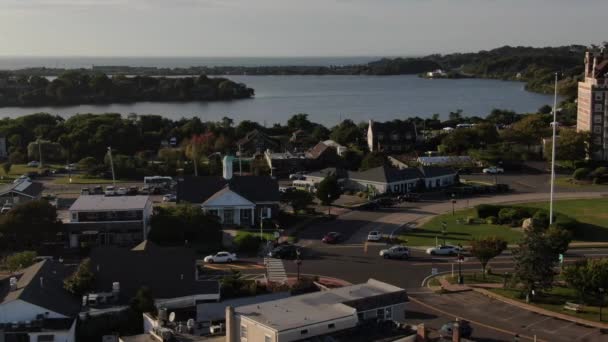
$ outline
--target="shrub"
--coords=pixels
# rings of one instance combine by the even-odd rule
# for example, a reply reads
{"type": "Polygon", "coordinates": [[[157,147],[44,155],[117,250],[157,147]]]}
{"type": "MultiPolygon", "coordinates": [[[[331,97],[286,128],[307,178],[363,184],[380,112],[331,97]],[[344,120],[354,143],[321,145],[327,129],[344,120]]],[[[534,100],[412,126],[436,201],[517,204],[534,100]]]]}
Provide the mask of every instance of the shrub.
{"type": "Polygon", "coordinates": [[[601,178],[605,176],[608,176],[608,168],[606,167],[598,167],[590,173],[590,177],[597,178],[601,178]]]}
{"type": "Polygon", "coordinates": [[[237,234],[234,240],[235,246],[239,252],[246,253],[253,253],[257,252],[261,242],[260,237],[253,234],[237,234]]]}
{"type": "Polygon", "coordinates": [[[518,218],[518,213],[516,209],[512,208],[501,208],[498,214],[499,222],[502,224],[513,224],[518,218]]]}
{"type": "Polygon", "coordinates": [[[498,221],[496,216],[490,216],[486,218],[486,223],[489,224],[497,224],[497,220],[498,221]]]}
{"type": "Polygon", "coordinates": [[[532,220],[532,226],[535,228],[545,229],[548,228],[549,224],[549,217],[548,213],[543,210],[539,210],[533,215],[532,220]]]}
{"type": "Polygon", "coordinates": [[[559,214],[555,216],[555,219],[553,225],[555,227],[567,230],[571,232],[575,232],[576,229],[579,224],[579,222],[571,217],[559,214]]]}
{"type": "Polygon", "coordinates": [[[480,204],[475,207],[475,208],[477,212],[477,216],[480,218],[486,218],[492,216],[498,216],[498,214],[502,207],[494,205],[486,204],[480,204]]]}
{"type": "Polygon", "coordinates": [[[579,168],[575,170],[572,176],[575,180],[583,180],[588,178],[591,172],[591,169],[587,168],[579,168]]]}
{"type": "Polygon", "coordinates": [[[475,218],[471,216],[468,216],[466,219],[466,223],[469,224],[474,224],[475,222],[475,218]]]}

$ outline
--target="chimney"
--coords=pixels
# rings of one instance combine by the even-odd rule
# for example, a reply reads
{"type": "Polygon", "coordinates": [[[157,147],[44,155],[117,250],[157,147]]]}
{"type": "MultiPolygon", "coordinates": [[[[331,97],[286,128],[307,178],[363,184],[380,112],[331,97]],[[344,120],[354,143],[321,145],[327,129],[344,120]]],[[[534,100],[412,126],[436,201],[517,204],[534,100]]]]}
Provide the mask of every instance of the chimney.
{"type": "Polygon", "coordinates": [[[591,74],[590,76],[593,77],[595,77],[596,70],[598,59],[595,55],[593,58],[593,60],[591,74]]]}
{"type": "Polygon", "coordinates": [[[17,278],[15,277],[10,277],[9,281],[10,291],[14,291],[17,290],[18,286],[17,285],[17,278]]]}
{"type": "Polygon", "coordinates": [[[118,296],[120,292],[120,283],[118,282],[113,282],[112,285],[112,292],[114,296],[118,297],[118,296]]]}
{"type": "Polygon", "coordinates": [[[228,342],[237,342],[236,333],[236,329],[234,318],[234,308],[231,306],[227,306],[225,310],[225,321],[226,337],[225,341],[228,342]]]}
{"type": "Polygon", "coordinates": [[[460,332],[460,325],[458,319],[457,319],[452,326],[452,342],[459,342],[461,341],[460,332]]]}
{"type": "Polygon", "coordinates": [[[232,179],[233,173],[233,162],[234,158],[231,156],[226,155],[223,159],[223,178],[227,180],[228,180],[232,179]]]}
{"type": "Polygon", "coordinates": [[[41,275],[40,280],[40,288],[44,288],[44,279],[41,275]]]}

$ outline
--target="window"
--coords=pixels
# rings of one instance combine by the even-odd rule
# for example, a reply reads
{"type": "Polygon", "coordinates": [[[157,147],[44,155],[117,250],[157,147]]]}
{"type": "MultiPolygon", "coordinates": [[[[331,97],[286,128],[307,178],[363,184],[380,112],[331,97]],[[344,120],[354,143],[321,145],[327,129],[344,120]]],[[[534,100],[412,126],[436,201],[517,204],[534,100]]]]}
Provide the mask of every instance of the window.
{"type": "Polygon", "coordinates": [[[247,326],[245,325],[241,325],[240,333],[240,337],[242,341],[247,341],[248,332],[247,330],[247,326]]]}
{"type": "Polygon", "coordinates": [[[388,320],[392,320],[392,307],[387,307],[385,310],[385,319],[388,320]]]}
{"type": "Polygon", "coordinates": [[[603,123],[602,122],[602,116],[600,115],[595,115],[594,118],[594,123],[599,124],[603,123]]]}
{"type": "Polygon", "coordinates": [[[593,109],[597,112],[599,112],[603,111],[603,105],[601,104],[595,104],[595,108],[593,109]]]}
{"type": "Polygon", "coordinates": [[[328,328],[330,329],[334,329],[335,328],[335,324],[334,323],[330,323],[329,325],[328,323],[328,328]]]}
{"type": "Polygon", "coordinates": [[[301,335],[305,335],[308,334],[308,330],[306,329],[302,330],[301,331],[301,335]]]}
{"type": "Polygon", "coordinates": [[[272,340],[271,336],[267,335],[265,335],[264,340],[264,342],[272,342],[272,340]]]}
{"type": "Polygon", "coordinates": [[[600,126],[594,126],[594,131],[592,131],[596,134],[601,134],[602,132],[602,127],[600,126]]]}
{"type": "Polygon", "coordinates": [[[38,335],[37,340],[37,342],[51,342],[55,341],[54,335],[38,335]]]}
{"type": "Polygon", "coordinates": [[[77,220],[78,218],[78,214],[76,213],[72,213],[72,220],[77,220]]]}
{"type": "Polygon", "coordinates": [[[398,141],[399,139],[399,135],[397,134],[393,134],[392,133],[391,138],[393,141],[398,141]]]}
{"type": "Polygon", "coordinates": [[[385,316],[385,310],[383,309],[377,309],[377,315],[376,315],[378,320],[384,320],[385,316]]]}
{"type": "Polygon", "coordinates": [[[596,137],[594,140],[594,144],[599,145],[603,144],[602,143],[602,141],[601,137],[596,137]]]}
{"type": "Polygon", "coordinates": [[[240,210],[241,214],[241,217],[244,219],[249,219],[250,217],[250,211],[252,210],[248,209],[242,209],[240,210]]]}
{"type": "Polygon", "coordinates": [[[357,315],[359,321],[363,321],[364,319],[364,313],[362,312],[358,312],[357,315]]]}
{"type": "Polygon", "coordinates": [[[597,101],[601,101],[603,98],[603,93],[601,92],[595,92],[595,100],[597,101]]]}

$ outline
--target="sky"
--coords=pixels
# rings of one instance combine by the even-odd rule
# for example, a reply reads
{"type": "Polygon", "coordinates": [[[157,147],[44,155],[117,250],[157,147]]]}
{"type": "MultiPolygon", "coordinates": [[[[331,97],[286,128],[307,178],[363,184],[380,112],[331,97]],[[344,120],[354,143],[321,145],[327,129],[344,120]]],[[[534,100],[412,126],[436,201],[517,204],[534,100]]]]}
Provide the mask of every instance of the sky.
{"type": "Polygon", "coordinates": [[[264,56],[408,56],[441,53],[475,51],[509,45],[554,46],[559,45],[600,43],[607,38],[603,25],[608,8],[608,0],[0,0],[0,56],[232,56],[237,57],[264,56]]]}

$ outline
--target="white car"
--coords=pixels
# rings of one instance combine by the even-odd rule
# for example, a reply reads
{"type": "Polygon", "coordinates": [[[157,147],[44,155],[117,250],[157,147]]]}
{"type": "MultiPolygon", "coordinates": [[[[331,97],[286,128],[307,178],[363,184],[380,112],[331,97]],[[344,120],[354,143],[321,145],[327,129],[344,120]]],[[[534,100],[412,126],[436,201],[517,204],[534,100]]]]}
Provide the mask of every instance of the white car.
{"type": "Polygon", "coordinates": [[[127,195],[127,189],[123,187],[121,187],[116,190],[116,195],[118,195],[122,196],[127,195]]]}
{"type": "Polygon", "coordinates": [[[104,194],[107,196],[114,196],[116,194],[115,187],[113,186],[106,186],[104,194]]]}
{"type": "Polygon", "coordinates": [[[164,203],[165,202],[176,202],[176,195],[172,194],[166,194],[168,195],[164,195],[162,199],[164,203]]]}
{"type": "Polygon", "coordinates": [[[229,263],[237,260],[237,258],[236,254],[227,252],[225,251],[221,251],[223,252],[219,252],[214,255],[210,255],[205,257],[204,260],[205,263],[229,263]]]}
{"type": "Polygon", "coordinates": [[[481,171],[485,174],[500,174],[504,173],[504,170],[505,169],[493,166],[492,167],[486,168],[485,168],[481,171]]]}
{"type": "Polygon", "coordinates": [[[27,166],[30,167],[39,167],[39,162],[37,161],[29,161],[31,162],[27,163],[27,166]]]}
{"type": "Polygon", "coordinates": [[[295,174],[290,174],[289,177],[290,180],[304,180],[305,178],[305,176],[301,173],[293,173],[295,174]]]}
{"type": "Polygon", "coordinates": [[[25,175],[21,175],[21,176],[14,180],[13,183],[13,184],[17,184],[26,181],[31,182],[31,179],[27,176],[25,175]]]}
{"type": "Polygon", "coordinates": [[[410,252],[408,248],[404,246],[395,245],[387,249],[383,249],[378,254],[386,259],[408,259],[410,256],[410,252]]]}
{"type": "Polygon", "coordinates": [[[367,241],[380,241],[382,236],[381,235],[379,231],[372,231],[368,234],[367,239],[367,241]]]}
{"type": "Polygon", "coordinates": [[[462,248],[461,248],[457,246],[447,245],[442,245],[434,247],[426,249],[426,253],[432,255],[455,255],[461,252],[462,252],[462,248]]]}

